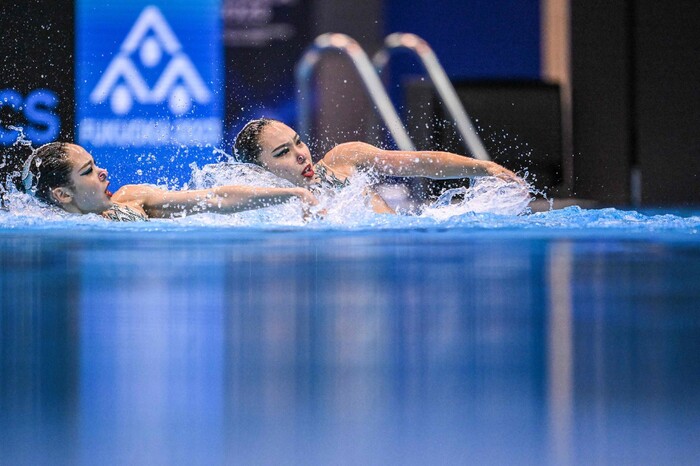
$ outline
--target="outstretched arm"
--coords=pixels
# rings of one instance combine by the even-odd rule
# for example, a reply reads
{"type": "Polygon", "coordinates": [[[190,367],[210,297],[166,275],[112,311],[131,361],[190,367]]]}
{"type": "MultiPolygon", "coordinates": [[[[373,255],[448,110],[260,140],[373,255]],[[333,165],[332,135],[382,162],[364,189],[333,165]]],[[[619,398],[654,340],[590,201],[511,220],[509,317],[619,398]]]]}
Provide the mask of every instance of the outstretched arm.
{"type": "Polygon", "coordinates": [[[220,213],[232,213],[280,204],[294,198],[300,198],[303,202],[314,205],[318,202],[311,192],[303,188],[283,188],[239,186],[224,186],[203,190],[169,191],[142,185],[134,185],[121,188],[118,193],[120,198],[115,200],[123,202],[139,202],[143,208],[150,217],[168,217],[174,214],[185,213],[215,212],[220,213]]]}
{"type": "Polygon", "coordinates": [[[373,168],[379,173],[390,176],[407,177],[425,177],[435,179],[471,178],[482,176],[497,176],[507,180],[522,181],[515,173],[493,162],[479,160],[452,153],[435,151],[393,151],[383,150],[369,144],[358,142],[352,142],[338,145],[328,153],[324,159],[328,165],[373,168]]]}

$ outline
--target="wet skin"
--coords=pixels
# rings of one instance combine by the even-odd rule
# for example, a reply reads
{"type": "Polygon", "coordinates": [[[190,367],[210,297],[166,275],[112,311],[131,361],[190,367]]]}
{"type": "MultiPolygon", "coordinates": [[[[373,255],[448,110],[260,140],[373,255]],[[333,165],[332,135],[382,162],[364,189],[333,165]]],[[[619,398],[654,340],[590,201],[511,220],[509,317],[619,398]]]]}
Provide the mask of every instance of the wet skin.
{"type": "Polygon", "coordinates": [[[109,184],[107,171],[97,166],[92,156],[83,147],[73,144],[69,144],[67,149],[68,159],[72,168],[70,175],[71,182],[69,186],[57,187],[52,190],[52,194],[66,211],[74,213],[102,213],[111,206],[110,194],[107,190],[109,184]]]}
{"type": "Polygon", "coordinates": [[[292,128],[278,122],[272,122],[261,131],[259,142],[262,149],[259,159],[262,166],[277,176],[289,181],[295,185],[304,187],[320,181],[314,172],[312,159],[309,148],[292,128]]]}

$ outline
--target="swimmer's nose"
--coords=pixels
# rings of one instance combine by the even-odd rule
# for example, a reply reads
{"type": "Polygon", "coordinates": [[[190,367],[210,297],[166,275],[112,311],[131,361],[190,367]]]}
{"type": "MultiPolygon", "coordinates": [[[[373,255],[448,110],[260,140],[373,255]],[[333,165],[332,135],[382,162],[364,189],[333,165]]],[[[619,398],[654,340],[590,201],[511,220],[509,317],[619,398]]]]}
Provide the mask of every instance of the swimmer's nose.
{"type": "Polygon", "coordinates": [[[302,164],[306,163],[306,158],[303,154],[299,154],[297,157],[297,162],[300,164],[302,164]]]}
{"type": "Polygon", "coordinates": [[[101,169],[100,173],[99,174],[99,179],[102,181],[106,180],[108,176],[108,173],[106,169],[101,169]]]}

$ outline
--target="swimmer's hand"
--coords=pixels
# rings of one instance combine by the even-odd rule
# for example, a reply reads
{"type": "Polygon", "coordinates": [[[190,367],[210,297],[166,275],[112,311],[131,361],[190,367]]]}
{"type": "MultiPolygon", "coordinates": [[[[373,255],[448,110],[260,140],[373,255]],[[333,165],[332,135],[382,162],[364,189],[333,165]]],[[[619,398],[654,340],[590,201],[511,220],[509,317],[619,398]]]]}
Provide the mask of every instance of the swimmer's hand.
{"type": "Polygon", "coordinates": [[[488,164],[487,171],[490,176],[493,176],[507,182],[514,182],[519,184],[525,186],[527,185],[526,181],[511,171],[493,162],[485,162],[488,164]]]}
{"type": "Polygon", "coordinates": [[[318,205],[319,202],[313,193],[308,190],[304,188],[292,188],[292,194],[299,198],[303,203],[309,206],[313,206],[318,205]]]}
{"type": "Polygon", "coordinates": [[[319,204],[319,202],[313,193],[308,190],[304,188],[292,188],[294,194],[301,200],[303,204],[302,209],[303,218],[305,222],[321,218],[325,215],[325,210],[317,211],[312,211],[311,207],[319,204]]]}
{"type": "Polygon", "coordinates": [[[303,209],[303,218],[304,222],[308,222],[316,220],[322,220],[328,212],[324,209],[316,211],[312,211],[307,205],[303,209]]]}

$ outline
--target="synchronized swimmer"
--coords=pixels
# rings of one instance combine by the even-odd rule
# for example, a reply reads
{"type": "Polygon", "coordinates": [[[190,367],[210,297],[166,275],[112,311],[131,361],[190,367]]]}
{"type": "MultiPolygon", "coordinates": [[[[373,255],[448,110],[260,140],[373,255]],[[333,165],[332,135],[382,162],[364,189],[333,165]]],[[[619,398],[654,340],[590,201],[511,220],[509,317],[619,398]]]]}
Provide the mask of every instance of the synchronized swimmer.
{"type": "MultiPolygon", "coordinates": [[[[249,121],[239,133],[234,144],[235,153],[238,161],[258,165],[297,186],[313,190],[317,187],[326,186],[340,189],[349,183],[349,178],[359,171],[371,171],[379,175],[402,177],[424,177],[434,179],[453,179],[495,176],[505,180],[519,183],[525,186],[525,182],[514,173],[493,162],[479,160],[448,152],[428,151],[398,151],[384,150],[363,142],[349,142],[337,145],[323,156],[319,162],[313,164],[309,148],[292,128],[277,120],[263,118],[249,121]]],[[[373,210],[378,213],[396,213],[375,190],[371,189],[365,193],[373,210]]]]}
{"type": "Polygon", "coordinates": [[[169,191],[148,185],[125,185],[112,194],[108,191],[108,171],[97,166],[92,156],[80,145],[58,142],[42,145],[27,162],[22,174],[21,185],[24,191],[33,194],[46,203],[60,207],[67,212],[79,214],[95,213],[111,220],[123,221],[146,220],[153,217],[166,218],[183,214],[205,212],[231,213],[283,203],[296,197],[308,205],[314,205],[318,202],[312,193],[302,187],[286,188],[264,188],[244,186],[222,186],[204,190],[169,191]]]}

